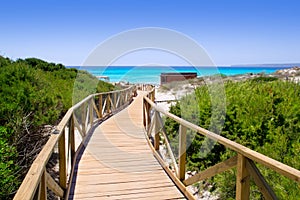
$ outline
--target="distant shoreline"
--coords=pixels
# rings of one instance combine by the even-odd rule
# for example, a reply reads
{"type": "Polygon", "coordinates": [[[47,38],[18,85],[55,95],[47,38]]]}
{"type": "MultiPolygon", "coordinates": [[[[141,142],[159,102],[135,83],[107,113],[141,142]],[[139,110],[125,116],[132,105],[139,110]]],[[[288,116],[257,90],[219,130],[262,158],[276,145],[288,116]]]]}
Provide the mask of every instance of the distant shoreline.
{"type": "MultiPolygon", "coordinates": [[[[210,66],[196,66],[195,67],[200,68],[245,68],[243,67],[248,68],[291,68],[296,66],[300,66],[300,63],[294,63],[292,64],[246,64],[234,65],[230,65],[210,66]]],[[[80,69],[91,68],[134,68],[144,67],[155,68],[186,68],[193,67],[195,66],[180,66],[175,65],[165,66],[138,66],[128,65],[124,65],[100,66],[87,66],[74,65],[65,67],[70,68],[80,69]]]]}
{"type": "MultiPolygon", "coordinates": [[[[189,94],[193,92],[195,88],[205,84],[205,82],[201,82],[199,78],[195,79],[182,81],[160,86],[156,88],[156,100],[158,105],[162,107],[165,111],[169,111],[170,106],[176,104],[176,101],[180,99],[183,95],[189,94]]],[[[223,81],[232,81],[236,82],[243,81],[256,78],[261,76],[266,77],[274,77],[286,81],[292,81],[298,83],[300,82],[300,67],[293,67],[291,68],[287,68],[279,70],[273,73],[267,74],[254,74],[256,73],[250,74],[251,73],[245,74],[235,75],[223,77],[223,81]]],[[[210,77],[205,77],[208,78],[210,77]]]]}
{"type": "Polygon", "coordinates": [[[271,67],[271,68],[273,67],[278,68],[276,67],[281,68],[291,68],[296,66],[300,66],[300,63],[286,63],[282,64],[244,64],[230,65],[230,67],[271,67]]]}
{"type": "Polygon", "coordinates": [[[119,66],[115,67],[111,66],[107,67],[86,67],[72,66],[81,70],[85,70],[97,77],[108,77],[110,82],[114,83],[121,82],[129,83],[134,84],[143,83],[156,85],[160,85],[160,75],[163,73],[179,73],[186,72],[197,73],[197,77],[211,76],[219,74],[227,76],[239,75],[248,74],[257,74],[259,73],[270,74],[281,69],[286,69],[290,67],[279,66],[275,67],[239,67],[228,67],[230,66],[222,67],[198,67],[198,68],[191,66],[180,67],[178,66],[166,67],[162,67],[154,66],[156,67],[142,66],[137,67],[131,66],[119,66]]]}

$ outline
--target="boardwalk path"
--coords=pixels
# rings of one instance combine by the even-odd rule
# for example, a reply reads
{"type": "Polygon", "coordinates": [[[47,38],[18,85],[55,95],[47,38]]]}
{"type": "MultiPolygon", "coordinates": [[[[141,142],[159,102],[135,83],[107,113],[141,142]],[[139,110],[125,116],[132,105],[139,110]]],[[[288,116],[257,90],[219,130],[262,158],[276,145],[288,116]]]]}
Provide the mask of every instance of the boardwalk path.
{"type": "Polygon", "coordinates": [[[69,199],[185,199],[181,193],[167,175],[154,157],[148,145],[143,131],[142,118],[142,103],[143,99],[142,97],[144,93],[140,92],[130,106],[107,120],[97,127],[91,137],[85,150],[82,154],[75,171],[75,175],[69,199]]]}

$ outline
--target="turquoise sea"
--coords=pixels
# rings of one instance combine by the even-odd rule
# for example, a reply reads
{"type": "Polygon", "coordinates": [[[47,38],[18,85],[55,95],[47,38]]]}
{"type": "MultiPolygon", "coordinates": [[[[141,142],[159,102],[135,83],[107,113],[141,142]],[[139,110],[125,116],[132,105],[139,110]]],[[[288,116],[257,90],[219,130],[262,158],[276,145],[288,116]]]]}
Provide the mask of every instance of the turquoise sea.
{"type": "Polygon", "coordinates": [[[160,73],[181,72],[196,72],[198,76],[205,76],[217,74],[223,74],[228,76],[233,75],[252,73],[263,73],[267,74],[272,73],[280,69],[287,68],[291,66],[262,67],[264,66],[258,67],[260,66],[250,67],[240,67],[236,66],[232,67],[193,67],[189,66],[179,67],[158,67],[140,66],[136,67],[132,66],[113,66],[105,67],[87,66],[81,67],[75,66],[77,67],[71,66],[74,68],[85,70],[92,74],[96,76],[108,76],[111,83],[112,82],[118,82],[122,81],[132,83],[141,83],[160,84],[160,73]]]}

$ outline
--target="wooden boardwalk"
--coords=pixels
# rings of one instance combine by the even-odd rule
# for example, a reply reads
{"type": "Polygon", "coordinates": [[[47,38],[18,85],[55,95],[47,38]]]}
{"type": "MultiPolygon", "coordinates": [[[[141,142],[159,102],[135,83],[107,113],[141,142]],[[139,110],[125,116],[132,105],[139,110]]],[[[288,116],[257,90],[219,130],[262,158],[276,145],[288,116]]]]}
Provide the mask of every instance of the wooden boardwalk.
{"type": "Polygon", "coordinates": [[[276,195],[256,165],[257,163],[299,184],[300,180],[300,171],[261,154],[221,136],[189,122],[162,109],[154,103],[155,91],[153,86],[146,85],[130,86],[122,90],[90,95],[69,109],[33,163],[14,197],[14,200],[46,200],[49,194],[54,195],[59,198],[80,199],[186,199],[196,199],[186,187],[236,167],[236,199],[250,199],[250,176],[265,199],[278,199],[276,195]],[[186,138],[187,130],[191,130],[199,134],[214,140],[225,147],[234,151],[237,155],[199,172],[190,177],[185,177],[186,165],[186,138]],[[160,115],[175,121],[179,124],[178,163],[172,151],[166,135],[165,129],[160,129],[164,126],[160,115]],[[161,143],[165,144],[172,161],[172,171],[165,163],[160,154],[156,151],[161,143]],[[58,177],[49,173],[48,165],[54,154],[58,164],[58,177]],[[85,139],[80,144],[80,149],[76,148],[76,136],[79,132],[85,139]],[[126,107],[135,95],[137,89],[148,90],[149,94],[141,91],[130,106],[126,107]],[[97,126],[99,120],[107,119],[108,115],[112,117],[97,126]],[[148,137],[153,138],[154,145],[148,143],[148,137]],[[147,137],[144,133],[144,127],[148,128],[147,137]],[[117,109],[123,109],[120,113],[114,114],[117,109]]]}
{"type": "Polygon", "coordinates": [[[168,176],[155,158],[146,140],[143,128],[143,95],[147,93],[139,92],[138,96],[128,107],[110,118],[97,127],[88,139],[83,152],[78,158],[75,168],[74,175],[70,192],[69,199],[186,199],[168,176]]]}

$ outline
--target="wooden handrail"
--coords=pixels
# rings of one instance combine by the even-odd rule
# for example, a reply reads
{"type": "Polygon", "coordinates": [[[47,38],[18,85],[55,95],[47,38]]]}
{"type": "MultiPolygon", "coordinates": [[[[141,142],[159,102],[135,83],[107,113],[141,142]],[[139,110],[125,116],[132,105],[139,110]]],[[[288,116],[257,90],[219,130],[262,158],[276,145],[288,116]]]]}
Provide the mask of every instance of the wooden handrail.
{"type": "Polygon", "coordinates": [[[75,128],[81,134],[82,138],[81,147],[86,136],[89,132],[95,123],[107,116],[112,114],[130,103],[137,90],[136,86],[129,86],[128,88],[116,91],[94,94],[90,95],[69,109],[63,118],[57,126],[56,130],[51,136],[41,151],[37,156],[24,179],[15,196],[14,195],[14,200],[30,200],[35,198],[40,199],[47,199],[46,188],[51,190],[59,197],[63,198],[68,190],[70,185],[67,179],[73,172],[74,166],[74,161],[76,160],[75,137],[75,128]],[[46,165],[55,150],[55,146],[58,146],[59,160],[59,182],[57,183],[46,170],[46,165]],[[82,115],[76,117],[76,110],[83,109],[82,115]],[[115,98],[113,102],[110,100],[112,94],[115,98]],[[112,105],[109,104],[103,105],[108,100],[112,105]],[[71,152],[70,156],[68,158],[68,152],[71,152]],[[96,111],[97,117],[93,116],[96,111]],[[96,97],[99,99],[95,102],[96,97]],[[68,145],[66,145],[66,141],[68,141],[68,145]],[[71,163],[70,167],[67,163],[71,163]]]}
{"type": "MultiPolygon", "coordinates": [[[[252,150],[246,147],[203,128],[189,122],[177,116],[166,111],[154,103],[154,93],[152,90],[148,95],[144,96],[144,124],[145,130],[151,138],[151,132],[154,130],[149,127],[155,127],[158,120],[151,120],[151,110],[153,110],[155,114],[160,113],[169,118],[177,122],[180,126],[180,131],[179,150],[178,155],[179,153],[178,173],[171,176],[175,183],[181,182],[186,185],[190,185],[204,179],[202,177],[210,177],[236,166],[237,168],[237,184],[236,199],[248,199],[250,187],[249,180],[250,175],[254,178],[254,182],[258,185],[263,195],[267,198],[276,199],[274,193],[270,188],[256,167],[253,161],[261,164],[288,178],[297,182],[300,182],[300,171],[294,168],[284,164],[262,154],[252,150]],[[232,158],[216,165],[185,180],[185,154],[182,150],[186,147],[185,140],[185,134],[184,136],[185,129],[189,129],[215,141],[236,152],[238,157],[237,158],[232,158]]],[[[154,144],[159,144],[161,141],[154,141],[154,144]]],[[[160,140],[159,136],[154,138],[160,140]]],[[[167,134],[165,133],[160,135],[163,136],[167,134]]],[[[160,164],[165,165],[165,162],[160,164]]],[[[158,133],[154,133],[156,136],[158,133]]]]}
{"type": "MultiPolygon", "coordinates": [[[[275,195],[256,166],[254,161],[261,164],[294,181],[300,182],[300,171],[277,161],[221,136],[200,127],[174,115],[165,111],[154,103],[155,97],[154,86],[146,85],[132,86],[122,90],[95,94],[89,96],[70,108],[58,125],[56,131],[52,134],[42,150],[33,163],[14,198],[17,200],[22,199],[27,200],[35,198],[40,199],[47,199],[46,188],[54,192],[59,197],[65,198],[69,188],[70,178],[72,178],[76,156],[75,135],[76,130],[81,134],[82,138],[81,146],[82,146],[86,136],[98,120],[100,120],[112,114],[130,103],[138,88],[150,92],[144,97],[143,110],[143,122],[148,138],[147,138],[156,158],[178,187],[189,199],[194,199],[193,195],[188,192],[186,186],[215,175],[237,166],[236,189],[236,199],[248,199],[250,188],[249,179],[251,175],[266,199],[276,199],[275,195]],[[186,133],[187,129],[193,130],[202,135],[214,140],[237,153],[237,155],[213,166],[189,178],[185,179],[186,145],[186,133]],[[172,172],[158,152],[161,136],[166,137],[165,129],[161,120],[160,113],[180,124],[179,160],[177,165],[174,155],[171,156],[175,169],[172,172]],[[59,161],[59,182],[56,182],[46,170],[46,165],[55,149],[58,145],[59,161]],[[81,110],[79,117],[75,112],[81,110]],[[70,151],[70,156],[67,155],[70,151]],[[152,144],[151,139],[154,140],[152,144]]],[[[167,138],[165,138],[167,148],[170,152],[170,147],[167,138]]]]}

